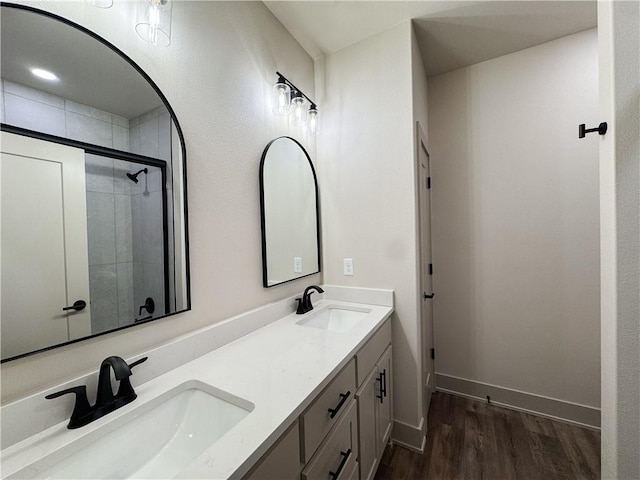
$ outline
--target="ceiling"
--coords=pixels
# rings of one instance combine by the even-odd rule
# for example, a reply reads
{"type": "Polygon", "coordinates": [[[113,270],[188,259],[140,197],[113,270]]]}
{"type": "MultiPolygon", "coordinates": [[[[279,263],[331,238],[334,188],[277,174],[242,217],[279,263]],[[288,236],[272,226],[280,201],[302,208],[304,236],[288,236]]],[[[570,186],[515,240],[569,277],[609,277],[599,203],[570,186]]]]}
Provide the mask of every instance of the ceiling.
{"type": "Polygon", "coordinates": [[[597,23],[596,1],[529,1],[525,0],[503,1],[474,1],[264,1],[267,7],[313,58],[333,53],[362,40],[410,20],[414,21],[415,29],[427,76],[433,76],[494,58],[594,27],[597,23]]]}
{"type": "Polygon", "coordinates": [[[76,102],[128,118],[136,117],[162,104],[161,99],[145,79],[127,62],[109,48],[80,31],[45,16],[19,9],[3,7],[1,16],[0,71],[2,78],[72,100],[76,102]],[[60,80],[56,82],[45,82],[33,76],[28,69],[32,67],[43,68],[57,74],[60,80]]]}

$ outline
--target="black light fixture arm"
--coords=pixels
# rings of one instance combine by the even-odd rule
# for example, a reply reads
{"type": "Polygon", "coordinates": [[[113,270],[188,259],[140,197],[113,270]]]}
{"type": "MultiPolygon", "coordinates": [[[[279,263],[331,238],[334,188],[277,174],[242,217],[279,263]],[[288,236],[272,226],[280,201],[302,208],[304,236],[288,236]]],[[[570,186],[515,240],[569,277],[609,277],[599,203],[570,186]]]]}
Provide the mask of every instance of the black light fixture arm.
{"type": "Polygon", "coordinates": [[[279,82],[281,81],[286,84],[294,91],[294,90],[301,94],[310,104],[312,109],[313,108],[317,108],[317,104],[312,100],[301,90],[297,87],[283,75],[280,72],[276,71],[276,73],[279,77],[279,82]]]}

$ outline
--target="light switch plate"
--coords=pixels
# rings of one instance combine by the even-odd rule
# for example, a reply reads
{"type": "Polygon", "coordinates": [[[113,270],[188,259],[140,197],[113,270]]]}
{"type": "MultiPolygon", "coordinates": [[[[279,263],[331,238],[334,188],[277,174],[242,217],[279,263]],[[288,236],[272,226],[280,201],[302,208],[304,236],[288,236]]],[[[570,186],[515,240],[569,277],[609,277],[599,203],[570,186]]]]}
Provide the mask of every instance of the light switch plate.
{"type": "Polygon", "coordinates": [[[353,276],[354,274],[354,270],[353,259],[351,258],[344,258],[343,261],[343,267],[344,275],[347,276],[353,276]]]}
{"type": "Polygon", "coordinates": [[[302,273],[303,269],[302,264],[302,257],[294,257],[294,273],[302,273]]]}

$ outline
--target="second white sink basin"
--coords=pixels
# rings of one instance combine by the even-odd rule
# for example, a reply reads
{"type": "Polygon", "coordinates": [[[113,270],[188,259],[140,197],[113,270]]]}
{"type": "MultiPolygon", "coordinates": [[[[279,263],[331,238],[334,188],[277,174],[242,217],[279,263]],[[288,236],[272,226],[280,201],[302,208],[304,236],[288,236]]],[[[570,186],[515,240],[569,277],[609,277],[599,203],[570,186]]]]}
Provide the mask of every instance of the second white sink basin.
{"type": "Polygon", "coordinates": [[[338,306],[333,306],[329,305],[315,312],[310,313],[308,317],[304,318],[296,323],[299,325],[325,330],[340,332],[346,331],[352,328],[370,312],[370,309],[362,308],[338,306]]]}
{"type": "Polygon", "coordinates": [[[15,474],[12,478],[96,479],[101,478],[119,479],[130,478],[173,478],[251,412],[254,404],[197,381],[189,381],[132,411],[32,465],[15,474]]]}

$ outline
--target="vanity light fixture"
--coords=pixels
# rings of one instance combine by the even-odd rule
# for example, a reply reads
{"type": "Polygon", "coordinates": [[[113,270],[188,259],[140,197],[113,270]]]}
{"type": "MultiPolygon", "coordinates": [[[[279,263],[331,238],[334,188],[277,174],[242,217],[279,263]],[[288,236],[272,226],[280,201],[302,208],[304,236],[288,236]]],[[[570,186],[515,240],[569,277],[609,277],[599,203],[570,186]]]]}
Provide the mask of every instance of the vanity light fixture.
{"type": "Polygon", "coordinates": [[[292,126],[299,127],[306,125],[306,112],[304,106],[304,102],[305,100],[300,91],[294,90],[291,95],[291,104],[292,106],[290,114],[290,122],[292,126]]]}
{"type": "Polygon", "coordinates": [[[105,9],[110,8],[113,4],[113,0],[85,0],[86,3],[92,6],[105,9]]]}
{"type": "Polygon", "coordinates": [[[291,89],[282,76],[279,76],[278,80],[273,87],[273,113],[278,116],[286,116],[289,114],[291,95],[291,89]]]}
{"type": "Polygon", "coordinates": [[[31,68],[30,71],[33,75],[41,79],[48,81],[58,81],[59,77],[52,72],[49,71],[44,69],[38,68],[31,68]]]}
{"type": "Polygon", "coordinates": [[[311,104],[307,114],[308,118],[308,131],[310,135],[314,136],[319,133],[319,122],[317,106],[315,104],[311,104]]]}
{"type": "Polygon", "coordinates": [[[278,79],[273,88],[273,113],[280,116],[290,115],[290,124],[297,127],[307,127],[307,132],[311,135],[316,135],[318,132],[318,125],[319,115],[317,105],[306,95],[285,77],[280,72],[276,72],[278,79]],[[308,110],[306,105],[308,103],[308,110]]]}
{"type": "Polygon", "coordinates": [[[144,0],[138,3],[137,10],[136,32],[142,39],[151,44],[157,46],[169,46],[171,39],[171,23],[172,9],[171,0],[144,0]]]}

